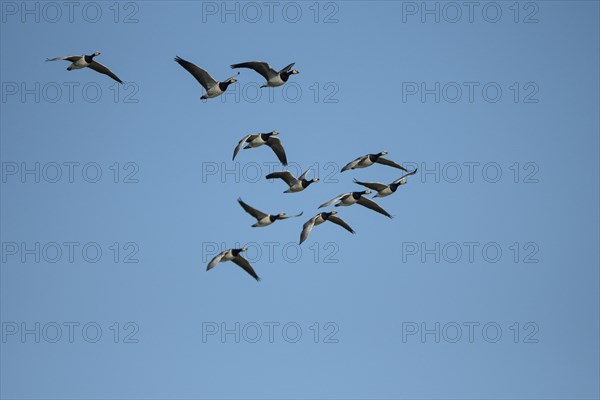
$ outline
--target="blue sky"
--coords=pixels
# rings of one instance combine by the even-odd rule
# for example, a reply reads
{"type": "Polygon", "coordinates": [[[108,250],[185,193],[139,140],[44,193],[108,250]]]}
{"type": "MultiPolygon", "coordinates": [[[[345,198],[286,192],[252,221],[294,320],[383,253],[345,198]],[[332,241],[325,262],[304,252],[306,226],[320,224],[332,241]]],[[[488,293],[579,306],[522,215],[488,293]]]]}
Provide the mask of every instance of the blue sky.
{"type": "Polygon", "coordinates": [[[70,15],[66,6],[2,1],[1,36],[1,244],[1,398],[577,398],[599,398],[599,278],[598,3],[593,1],[477,2],[469,20],[469,10],[429,1],[427,7],[440,15],[427,14],[422,2],[366,2],[274,3],[272,18],[263,3],[181,2],[78,2],[70,15]],[[391,183],[401,172],[382,165],[340,174],[338,169],[359,155],[387,150],[389,158],[420,171],[394,195],[377,201],[395,217],[393,221],[357,205],[337,211],[356,231],[355,236],[330,223],[316,227],[301,248],[297,243],[303,223],[318,212],[318,205],[341,193],[360,189],[351,179],[391,183]],[[204,67],[218,80],[234,75],[229,64],[260,59],[280,68],[293,61],[300,72],[283,88],[255,90],[264,80],[244,69],[228,95],[202,103],[202,87],[172,59],[177,55],[204,67]],[[284,184],[259,178],[281,167],[268,147],[243,151],[231,162],[234,147],[245,134],[278,130],[294,174],[314,164],[321,181],[299,194],[283,194],[284,184]],[[121,86],[91,70],[66,72],[67,62],[44,63],[47,57],[96,52],[99,60],[126,82],[121,86]],[[263,281],[257,283],[231,262],[205,271],[217,247],[231,247],[248,244],[248,256],[263,281]],[[239,197],[262,211],[305,214],[258,230],[235,200],[239,197]]]}

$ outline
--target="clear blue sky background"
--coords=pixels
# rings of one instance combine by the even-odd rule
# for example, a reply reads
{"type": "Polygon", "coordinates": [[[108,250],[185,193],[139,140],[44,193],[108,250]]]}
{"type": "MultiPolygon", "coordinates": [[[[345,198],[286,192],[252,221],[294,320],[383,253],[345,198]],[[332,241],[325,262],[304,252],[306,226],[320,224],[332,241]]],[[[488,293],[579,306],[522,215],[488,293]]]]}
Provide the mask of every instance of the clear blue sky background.
{"type": "Polygon", "coordinates": [[[203,18],[202,3],[147,1],[120,5],[119,23],[113,22],[112,2],[100,3],[103,14],[98,23],[87,23],[77,7],[72,24],[65,15],[54,24],[50,8],[37,24],[31,16],[23,22],[3,8],[0,69],[3,88],[0,153],[3,163],[97,162],[104,173],[98,184],[84,182],[78,169],[73,182],[39,183],[8,175],[1,190],[1,234],[3,243],[97,242],[104,252],[97,264],[82,260],[80,246],[72,264],[65,254],[55,264],[3,253],[1,273],[1,318],[4,328],[78,322],[73,343],[69,343],[67,328],[57,343],[11,334],[1,344],[0,396],[10,398],[599,398],[599,333],[599,186],[599,9],[597,1],[540,1],[526,9],[522,2],[517,24],[511,2],[499,2],[503,14],[496,24],[483,19],[481,2],[470,24],[465,10],[456,24],[403,14],[403,3],[347,1],[321,4],[318,24],[309,3],[303,3],[300,22],[287,23],[278,7],[271,23],[265,13],[257,23],[214,16],[203,18]],[[329,223],[314,229],[296,263],[287,262],[282,247],[294,258],[302,223],[315,214],[318,204],[357,187],[351,179],[391,182],[399,174],[385,165],[330,176],[326,162],[341,166],[360,155],[388,149],[390,159],[429,168],[446,166],[446,179],[420,174],[380,204],[396,216],[392,221],[358,205],[338,211],[357,232],[354,236],[329,223]],[[200,102],[201,88],[172,58],[177,55],[203,66],[219,80],[231,76],[230,63],[264,59],[279,68],[293,61],[302,74],[290,78],[303,95],[297,102],[284,101],[281,87],[251,103],[252,83],[262,83],[260,76],[244,69],[234,90],[248,89],[246,98],[200,102]],[[264,175],[275,158],[269,149],[244,150],[233,164],[230,156],[238,140],[248,133],[279,130],[290,160],[304,169],[316,161],[321,181],[301,194],[283,195],[283,182],[252,181],[257,164],[264,175]],[[231,262],[205,272],[211,243],[257,242],[264,254],[248,253],[262,281],[258,284],[231,262]],[[472,103],[464,96],[456,103],[402,96],[407,83],[480,82],[472,103]],[[66,72],[67,62],[44,63],[45,58],[98,51],[103,53],[98,59],[128,83],[115,103],[112,80],[89,70],[66,72]],[[431,248],[449,243],[479,242],[473,262],[469,262],[465,246],[457,262],[406,254],[411,242],[431,248]],[[262,325],[264,334],[257,343],[214,335],[202,340],[205,323],[262,325]],[[464,327],[458,343],[415,335],[402,339],[403,323],[433,326],[454,322],[464,327]],[[259,230],[235,202],[238,196],[263,211],[305,214],[259,230]],[[112,164],[136,162],[138,183],[112,183],[112,164]],[[113,262],[110,245],[136,242],[138,263],[113,262]],[[38,82],[49,91],[36,103],[33,95],[8,95],[14,84],[32,87],[38,82]],[[82,339],[81,325],[95,321],[104,330],[97,344],[82,339]],[[496,104],[482,99],[481,86],[494,81],[504,90],[496,104]],[[464,166],[459,182],[451,183],[453,164],[480,163],[470,183],[464,166]],[[500,340],[490,344],[482,337],[481,326],[491,322],[503,328],[500,340]],[[481,165],[497,162],[503,175],[496,184],[482,178],[481,165]],[[85,100],[80,87],[89,83],[98,84],[104,94],[96,104],[85,100]],[[280,327],[291,322],[303,328],[299,342],[287,343],[280,327]],[[52,87],[78,81],[72,103],[65,92],[54,104],[52,87]],[[503,250],[499,262],[484,260],[480,248],[491,241],[503,250]],[[242,176],[202,176],[213,166],[247,172],[242,176]],[[126,322],[136,323],[138,343],[123,343],[126,322]],[[527,242],[535,242],[537,263],[524,263],[527,242]],[[327,322],[335,323],[337,343],[324,343],[327,322]],[[470,344],[465,322],[480,323],[470,344]],[[268,340],[267,322],[278,322],[273,343],[268,340]],[[119,343],[114,343],[110,325],[120,323],[119,343]],[[537,183],[524,183],[533,162],[537,183]],[[534,322],[536,343],[523,343],[534,322]],[[123,96],[137,88],[136,103],[126,103],[123,96]],[[337,104],[325,102],[324,95],[336,89],[337,104]],[[270,261],[265,242],[279,243],[270,261]],[[509,87],[519,81],[520,93],[516,103],[509,87]],[[535,104],[522,101],[536,87],[535,104]],[[121,23],[131,11],[138,23],[121,23]],[[310,327],[320,323],[318,344],[310,327]],[[518,183],[514,183],[513,163],[519,163],[518,183]],[[520,323],[517,344],[510,327],[520,323]],[[516,263],[511,244],[522,247],[516,263]],[[322,23],[331,11],[338,23],[322,23]],[[538,23],[522,23],[531,12],[538,23]],[[332,250],[337,263],[324,262],[332,250]]]}

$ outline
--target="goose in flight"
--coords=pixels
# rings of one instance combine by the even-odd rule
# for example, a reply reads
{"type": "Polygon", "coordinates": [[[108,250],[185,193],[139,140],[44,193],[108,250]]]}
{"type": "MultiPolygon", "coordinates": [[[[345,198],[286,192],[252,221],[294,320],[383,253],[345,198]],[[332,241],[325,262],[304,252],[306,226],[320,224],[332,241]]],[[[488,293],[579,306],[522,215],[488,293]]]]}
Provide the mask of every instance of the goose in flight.
{"type": "Polygon", "coordinates": [[[387,185],[382,183],[376,182],[362,182],[354,179],[354,183],[361,185],[378,192],[374,197],[385,197],[390,195],[394,193],[397,189],[400,186],[407,183],[406,177],[414,175],[417,171],[416,167],[415,170],[407,173],[401,177],[395,180],[391,183],[387,185]]]}
{"type": "Polygon", "coordinates": [[[377,163],[389,166],[400,169],[404,171],[408,172],[408,170],[400,165],[390,160],[381,157],[389,153],[387,151],[383,151],[376,154],[369,154],[357,158],[342,168],[341,171],[342,172],[349,170],[360,168],[365,168],[377,163]]]}
{"type": "Polygon", "coordinates": [[[238,201],[241,207],[249,214],[257,220],[257,222],[251,226],[254,227],[264,227],[270,225],[276,221],[285,219],[299,217],[304,213],[302,212],[293,216],[286,216],[286,213],[282,212],[278,214],[274,215],[270,215],[262,212],[258,210],[243,202],[241,198],[238,198],[238,201]]]}
{"type": "Polygon", "coordinates": [[[211,260],[207,267],[207,271],[215,267],[218,263],[223,262],[232,261],[243,269],[249,274],[257,281],[261,280],[260,279],[252,267],[248,260],[241,255],[241,253],[247,251],[247,247],[244,247],[240,249],[229,249],[224,251],[220,253],[211,260]]]}
{"type": "Polygon", "coordinates": [[[298,178],[296,178],[288,171],[275,172],[267,175],[265,179],[272,179],[279,178],[283,180],[289,187],[284,193],[293,193],[302,191],[308,187],[311,184],[319,181],[319,178],[314,178],[310,180],[306,180],[307,173],[311,170],[312,166],[311,166],[298,178]]]}
{"type": "Polygon", "coordinates": [[[241,139],[234,150],[232,162],[242,147],[245,149],[259,147],[265,144],[271,148],[278,158],[282,165],[287,166],[287,159],[285,151],[281,143],[280,139],[274,136],[280,133],[276,131],[268,133],[250,134],[241,139]],[[247,145],[243,147],[245,143],[247,145]]]}
{"type": "Polygon", "coordinates": [[[69,71],[80,69],[88,67],[98,72],[106,75],[110,77],[119,83],[124,83],[116,75],[105,66],[101,64],[94,60],[94,57],[99,56],[101,53],[97,51],[90,55],[76,55],[72,56],[58,57],[45,60],[50,61],[65,60],[71,62],[71,65],[66,69],[69,71]]]}
{"type": "Polygon", "coordinates": [[[266,80],[266,83],[260,87],[276,87],[285,84],[288,80],[290,75],[299,74],[299,70],[290,70],[296,63],[292,63],[279,71],[274,70],[268,63],[253,61],[230,65],[232,69],[241,68],[248,68],[253,70],[263,76],[266,80]]]}
{"type": "Polygon", "coordinates": [[[237,82],[236,77],[231,77],[222,82],[219,82],[212,78],[208,72],[194,64],[177,56],[174,60],[191,74],[207,92],[199,98],[203,100],[217,97],[225,92],[230,84],[237,82]]]}
{"type": "Polygon", "coordinates": [[[356,233],[349,225],[340,218],[335,216],[338,212],[334,210],[330,212],[323,212],[318,214],[309,220],[303,225],[303,229],[301,233],[299,244],[302,244],[308,237],[314,226],[320,225],[326,221],[329,221],[338,225],[342,227],[352,234],[356,233]]]}
{"type": "Polygon", "coordinates": [[[386,216],[390,218],[393,218],[389,213],[372,200],[363,196],[366,194],[370,194],[372,190],[367,190],[359,192],[352,192],[340,195],[321,205],[318,208],[326,207],[334,203],[339,201],[339,203],[335,205],[335,207],[342,206],[350,206],[357,203],[363,206],[386,216]]]}

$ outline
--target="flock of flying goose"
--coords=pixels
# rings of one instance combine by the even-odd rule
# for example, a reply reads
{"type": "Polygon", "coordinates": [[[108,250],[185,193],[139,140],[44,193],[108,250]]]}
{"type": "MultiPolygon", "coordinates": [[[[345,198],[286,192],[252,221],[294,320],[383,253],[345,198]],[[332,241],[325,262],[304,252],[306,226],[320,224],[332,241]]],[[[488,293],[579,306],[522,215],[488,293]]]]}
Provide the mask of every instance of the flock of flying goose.
{"type": "MultiPolygon", "coordinates": [[[[383,157],[387,152],[383,151],[375,154],[368,154],[357,158],[343,167],[340,172],[369,167],[376,163],[402,170],[406,173],[389,184],[374,182],[362,182],[354,179],[355,183],[368,188],[363,191],[354,191],[342,194],[322,204],[318,208],[328,207],[335,203],[335,207],[358,204],[390,218],[391,215],[373,200],[364,196],[376,191],[375,197],[385,197],[395,193],[399,186],[407,183],[406,177],[416,174],[417,170],[410,171],[393,161],[383,157]]],[[[214,98],[224,93],[231,84],[237,82],[236,75],[223,81],[216,81],[208,72],[194,64],[177,56],[174,60],[185,69],[198,81],[205,91],[201,99],[214,98]]],[[[283,166],[287,166],[287,157],[276,130],[268,133],[249,134],[240,140],[234,150],[232,160],[236,158],[240,150],[254,148],[266,145],[271,148],[283,166]]],[[[284,85],[291,75],[299,74],[298,70],[293,69],[293,62],[277,72],[268,63],[253,61],[231,65],[231,69],[244,68],[251,69],[263,76],[266,81],[261,87],[276,87],[284,85]]],[[[89,68],[106,75],[118,82],[123,83],[111,70],[93,59],[101,53],[97,51],[90,55],[82,55],[59,57],[45,60],[50,61],[64,60],[71,62],[67,70],[89,68]]],[[[249,261],[240,254],[248,249],[244,247],[239,249],[227,249],[216,256],[208,263],[207,272],[221,262],[231,261],[242,268],[256,280],[260,280],[249,261]]],[[[313,183],[318,182],[320,178],[306,179],[311,167],[296,179],[288,170],[267,174],[265,179],[282,179],[289,187],[283,193],[296,193],[304,190],[313,183]]],[[[304,223],[300,236],[300,245],[306,240],[314,227],[328,221],[337,225],[354,234],[354,230],[333,211],[321,212],[304,223]]],[[[243,209],[257,221],[251,227],[266,227],[277,221],[302,216],[303,212],[289,217],[283,212],[273,215],[257,210],[239,198],[238,202],[243,209]]]]}

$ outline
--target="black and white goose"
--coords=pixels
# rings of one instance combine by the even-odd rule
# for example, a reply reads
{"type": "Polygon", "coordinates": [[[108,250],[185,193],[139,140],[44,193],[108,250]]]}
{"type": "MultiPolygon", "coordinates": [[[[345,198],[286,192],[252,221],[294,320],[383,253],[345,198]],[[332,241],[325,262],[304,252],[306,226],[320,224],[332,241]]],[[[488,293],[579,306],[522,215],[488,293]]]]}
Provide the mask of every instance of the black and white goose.
{"type": "Polygon", "coordinates": [[[278,178],[283,180],[289,187],[289,189],[285,190],[284,193],[294,193],[302,191],[308,187],[311,184],[319,181],[319,178],[315,178],[308,180],[305,178],[312,167],[311,165],[299,178],[296,178],[288,171],[275,172],[267,175],[265,179],[274,179],[278,178]]]}
{"type": "Polygon", "coordinates": [[[268,63],[264,62],[253,61],[230,65],[232,69],[241,68],[246,68],[254,70],[265,78],[267,82],[260,87],[275,87],[280,86],[286,83],[291,75],[300,73],[296,69],[290,70],[296,63],[292,63],[279,71],[274,70],[268,63]]]}
{"type": "Polygon", "coordinates": [[[251,227],[264,227],[270,225],[278,220],[282,220],[290,218],[294,218],[303,215],[303,212],[293,216],[287,216],[285,212],[281,212],[275,215],[270,215],[262,212],[252,207],[246,203],[242,201],[242,199],[238,197],[238,201],[242,208],[249,214],[254,217],[258,221],[251,227]]]}
{"type": "Polygon", "coordinates": [[[279,138],[274,136],[280,133],[276,131],[273,131],[269,133],[250,134],[241,139],[234,150],[232,161],[233,161],[242,147],[246,149],[259,147],[263,145],[269,146],[277,156],[282,165],[287,166],[287,156],[279,138]]]}
{"type": "Polygon", "coordinates": [[[365,168],[377,163],[389,166],[403,170],[408,172],[408,170],[400,165],[390,160],[381,157],[389,153],[387,151],[383,151],[375,154],[369,154],[357,158],[342,168],[341,171],[342,172],[349,170],[360,168],[365,168]]]}
{"type": "Polygon", "coordinates": [[[207,267],[207,271],[213,268],[219,263],[223,262],[232,261],[243,269],[249,274],[256,280],[259,281],[260,279],[256,273],[248,260],[241,255],[241,253],[247,251],[247,247],[244,247],[240,249],[229,249],[224,251],[220,253],[211,260],[207,267]]]}
{"type": "Polygon", "coordinates": [[[329,221],[338,225],[342,227],[354,235],[355,232],[349,225],[340,218],[335,216],[338,212],[334,210],[330,212],[323,212],[318,214],[309,220],[303,225],[303,229],[301,233],[299,244],[302,244],[308,237],[314,226],[320,225],[326,221],[329,221]]]}
{"type": "Polygon", "coordinates": [[[205,89],[206,93],[199,98],[203,100],[217,97],[224,93],[227,90],[228,86],[236,82],[235,77],[231,77],[222,82],[217,81],[211,77],[209,73],[196,65],[177,56],[174,60],[189,72],[201,85],[205,89]]]}
{"type": "Polygon", "coordinates": [[[354,183],[361,185],[373,190],[377,191],[377,193],[374,197],[385,197],[395,193],[398,187],[407,183],[406,177],[414,175],[417,171],[416,167],[415,170],[411,171],[399,178],[394,181],[388,185],[382,183],[376,182],[362,182],[354,179],[354,183]]]}
{"type": "Polygon", "coordinates": [[[340,195],[321,205],[318,207],[321,208],[326,207],[334,203],[339,201],[339,203],[335,205],[335,207],[342,206],[350,206],[354,204],[359,204],[363,206],[386,216],[390,218],[393,218],[389,213],[372,200],[363,196],[366,194],[370,194],[372,190],[367,190],[359,192],[352,192],[340,195]]]}
{"type": "Polygon", "coordinates": [[[101,64],[94,60],[94,57],[99,56],[101,53],[97,51],[90,55],[76,55],[72,56],[58,57],[50,59],[46,59],[46,61],[50,61],[65,60],[71,62],[71,65],[66,69],[69,71],[85,68],[89,68],[98,72],[106,75],[110,77],[116,81],[122,84],[123,82],[111,71],[105,66],[101,64]]]}

